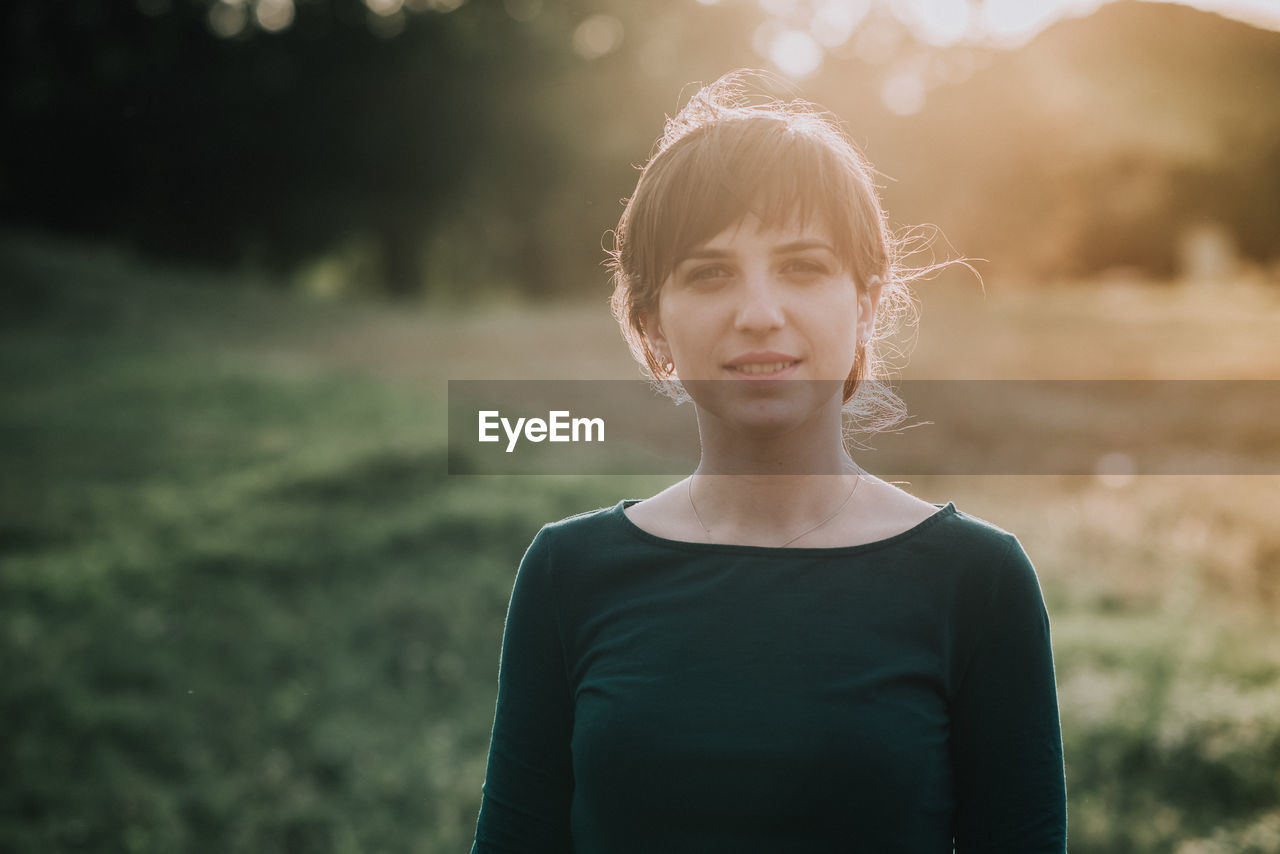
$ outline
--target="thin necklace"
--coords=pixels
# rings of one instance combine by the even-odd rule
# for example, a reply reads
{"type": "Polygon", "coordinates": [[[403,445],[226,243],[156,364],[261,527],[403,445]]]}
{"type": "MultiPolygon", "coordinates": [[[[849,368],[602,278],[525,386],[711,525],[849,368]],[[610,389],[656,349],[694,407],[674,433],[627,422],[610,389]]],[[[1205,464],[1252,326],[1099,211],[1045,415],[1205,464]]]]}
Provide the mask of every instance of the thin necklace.
{"type": "MultiPolygon", "coordinates": [[[[854,486],[846,497],[834,511],[812,527],[808,528],[780,545],[776,548],[784,548],[806,535],[820,528],[831,521],[848,505],[861,482],[861,469],[855,465],[857,475],[854,486]]],[[[695,475],[691,475],[687,482],[687,491],[688,499],[696,520],[707,536],[708,542],[714,542],[711,530],[702,520],[693,500],[692,491],[692,482],[695,475]]]]}

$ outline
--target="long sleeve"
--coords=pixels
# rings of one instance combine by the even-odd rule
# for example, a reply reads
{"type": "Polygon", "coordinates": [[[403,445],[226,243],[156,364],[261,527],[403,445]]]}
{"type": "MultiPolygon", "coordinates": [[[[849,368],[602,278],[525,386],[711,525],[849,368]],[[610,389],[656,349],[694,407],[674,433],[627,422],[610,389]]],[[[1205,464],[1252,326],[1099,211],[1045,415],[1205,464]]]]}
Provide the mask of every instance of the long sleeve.
{"type": "Polygon", "coordinates": [[[1066,791],[1060,723],[1048,617],[1034,567],[1016,538],[1010,536],[1004,558],[961,613],[960,626],[974,637],[951,702],[951,744],[955,801],[955,851],[959,854],[1061,854],[1066,851],[1066,791]]]}
{"type": "Polygon", "coordinates": [[[472,854],[533,854],[569,854],[573,849],[569,821],[573,786],[570,742],[573,710],[566,671],[546,528],[533,540],[518,569],[506,619],[499,668],[499,687],[482,800],[472,854]]]}

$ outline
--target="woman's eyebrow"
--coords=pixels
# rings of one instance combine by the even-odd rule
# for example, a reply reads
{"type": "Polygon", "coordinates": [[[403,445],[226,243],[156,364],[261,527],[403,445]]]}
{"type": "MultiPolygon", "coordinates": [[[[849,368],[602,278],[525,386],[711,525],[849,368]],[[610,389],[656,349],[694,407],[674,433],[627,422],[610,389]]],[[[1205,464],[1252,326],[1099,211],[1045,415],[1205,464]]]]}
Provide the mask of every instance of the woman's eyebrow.
{"type": "Polygon", "coordinates": [[[814,240],[800,240],[778,246],[773,249],[773,254],[782,254],[809,249],[826,249],[834,254],[835,250],[830,244],[820,240],[812,239],[814,240]]]}
{"type": "MultiPolygon", "coordinates": [[[[824,249],[834,254],[835,250],[830,244],[819,240],[799,240],[776,246],[772,248],[771,253],[777,255],[810,249],[824,249]]],[[[731,250],[703,247],[691,251],[683,260],[718,259],[733,257],[736,253],[731,250]]]]}

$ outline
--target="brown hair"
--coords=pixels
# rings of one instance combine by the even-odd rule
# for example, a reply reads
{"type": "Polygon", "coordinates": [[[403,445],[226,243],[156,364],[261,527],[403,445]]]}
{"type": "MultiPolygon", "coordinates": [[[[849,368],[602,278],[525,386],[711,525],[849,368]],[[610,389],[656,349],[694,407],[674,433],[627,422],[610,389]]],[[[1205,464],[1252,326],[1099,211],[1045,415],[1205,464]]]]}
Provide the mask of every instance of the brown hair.
{"type": "MultiPolygon", "coordinates": [[[[662,364],[650,346],[643,323],[646,313],[656,314],[662,285],[682,259],[693,249],[750,212],[767,228],[784,225],[794,215],[802,227],[817,215],[831,228],[837,254],[860,289],[870,287],[875,276],[880,280],[880,303],[871,340],[860,342],[842,392],[848,405],[864,380],[877,378],[883,370],[877,346],[912,304],[905,283],[918,275],[903,275],[899,243],[891,234],[872,176],[874,171],[833,116],[806,101],[753,97],[747,84],[754,72],[736,71],[699,90],[666,126],[618,223],[607,263],[613,275],[612,309],[631,351],[646,373],[666,391],[682,399],[670,364],[662,364]]],[[[884,399],[875,408],[884,409],[884,399]]]]}

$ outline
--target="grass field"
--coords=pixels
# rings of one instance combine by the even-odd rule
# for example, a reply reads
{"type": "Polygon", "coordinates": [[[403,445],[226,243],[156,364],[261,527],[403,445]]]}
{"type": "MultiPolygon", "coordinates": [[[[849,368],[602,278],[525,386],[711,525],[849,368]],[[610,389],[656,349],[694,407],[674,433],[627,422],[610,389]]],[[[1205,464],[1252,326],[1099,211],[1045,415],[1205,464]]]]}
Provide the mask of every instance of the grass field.
{"type": "MultiPolygon", "coordinates": [[[[0,241],[0,639],[5,675],[0,690],[0,850],[43,852],[450,852],[468,849],[474,828],[496,689],[497,651],[515,564],[543,521],[657,491],[666,480],[640,477],[446,477],[444,381],[451,378],[628,378],[636,376],[600,293],[591,304],[440,312],[421,306],[318,302],[209,274],[149,266],[109,251],[12,236],[0,241]]],[[[1110,480],[1088,477],[916,477],[906,488],[1015,530],[1039,568],[1052,620],[1066,748],[1072,852],[1280,852],[1280,528],[1275,523],[1280,477],[1150,477],[1110,480]]],[[[1116,285],[1027,292],[944,280],[925,286],[919,342],[904,378],[1280,378],[1280,353],[1270,342],[1280,314],[1280,290],[1240,285],[1214,290],[1116,285]]]]}

